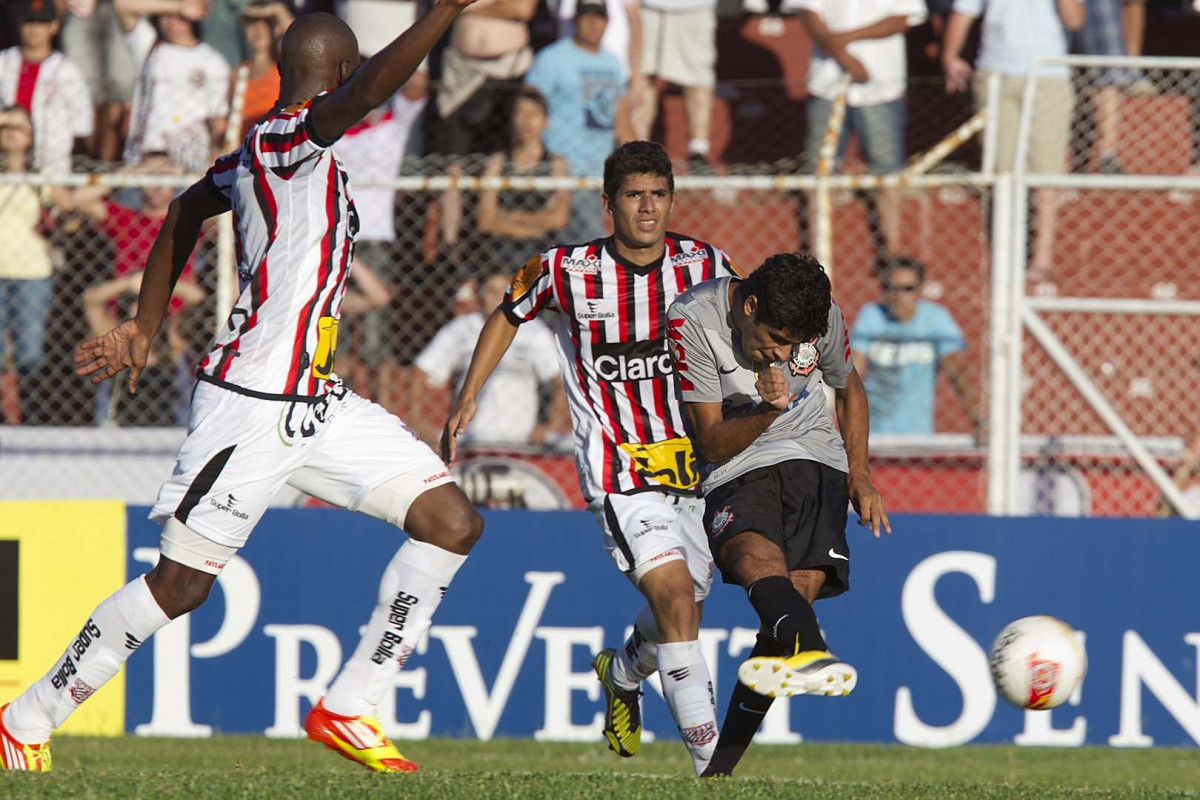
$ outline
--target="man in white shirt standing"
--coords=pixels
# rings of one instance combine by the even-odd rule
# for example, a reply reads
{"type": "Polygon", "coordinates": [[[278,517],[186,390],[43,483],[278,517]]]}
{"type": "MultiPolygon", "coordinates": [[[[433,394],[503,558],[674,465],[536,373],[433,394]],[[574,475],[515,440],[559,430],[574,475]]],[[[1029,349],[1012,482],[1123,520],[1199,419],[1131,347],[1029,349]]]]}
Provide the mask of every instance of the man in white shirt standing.
{"type": "Polygon", "coordinates": [[[93,107],[87,83],[81,70],[74,62],[53,48],[53,40],[62,26],[54,0],[22,0],[18,9],[20,45],[0,51],[0,108],[20,106],[26,109],[32,120],[34,135],[33,169],[60,173],[70,172],[72,151],[77,139],[89,138],[93,132],[93,107]]]}
{"type": "Polygon", "coordinates": [[[716,0],[642,0],[641,19],[642,44],[641,73],[631,72],[631,92],[640,98],[631,116],[635,139],[649,140],[657,113],[658,101],[653,82],[655,78],[683,87],[688,134],[688,156],[690,169],[703,168],[710,160],[710,134],[716,59],[716,0]]]}
{"type": "MultiPolygon", "coordinates": [[[[1077,31],[1085,21],[1084,0],[955,0],[953,11],[947,21],[942,58],[948,94],[972,88],[978,108],[986,105],[989,79],[993,73],[1000,76],[998,118],[994,124],[996,140],[996,171],[1007,172],[1014,170],[1021,104],[1027,76],[1035,58],[1067,56],[1067,31],[1077,31]],[[977,18],[983,17],[981,40],[973,76],[971,66],[960,57],[971,27],[977,18]]],[[[1069,68],[1060,64],[1040,67],[1029,141],[1027,169],[1032,174],[1057,174],[1065,171],[1074,99],[1069,68]]],[[[1032,282],[1053,282],[1053,250],[1057,195],[1056,190],[1042,189],[1035,194],[1036,225],[1028,275],[1032,282]]]]}
{"type": "MultiPolygon", "coordinates": [[[[899,171],[905,159],[905,135],[907,72],[905,31],[928,18],[925,0],[793,0],[793,5],[801,10],[801,18],[815,43],[809,68],[805,157],[809,169],[814,170],[843,76],[849,75],[853,83],[848,90],[846,117],[837,146],[836,160],[839,165],[852,132],[874,173],[885,174],[899,171]]],[[[884,238],[889,251],[897,251],[900,226],[899,195],[896,190],[886,190],[881,194],[880,213],[884,238]]]]}
{"type": "MultiPolygon", "coordinates": [[[[559,372],[557,349],[553,332],[539,319],[518,328],[515,339],[478,397],[476,414],[462,439],[466,445],[510,444],[542,444],[553,429],[565,432],[565,398],[559,372]],[[549,385],[553,394],[548,424],[539,424],[540,388],[549,385]]],[[[510,279],[506,274],[494,274],[481,281],[482,310],[456,317],[442,327],[416,359],[411,385],[414,394],[409,413],[419,434],[432,441],[441,431],[423,423],[429,412],[417,395],[430,387],[444,387],[465,376],[486,318],[502,301],[510,279]]]]}
{"type": "Polygon", "coordinates": [[[130,125],[124,153],[125,162],[139,163],[147,152],[166,152],[176,164],[200,172],[211,160],[212,153],[222,144],[227,122],[230,66],[217,50],[200,40],[194,23],[208,14],[210,6],[203,0],[116,0],[115,9],[138,73],[133,96],[130,125]],[[155,25],[144,15],[155,15],[155,25]]]}

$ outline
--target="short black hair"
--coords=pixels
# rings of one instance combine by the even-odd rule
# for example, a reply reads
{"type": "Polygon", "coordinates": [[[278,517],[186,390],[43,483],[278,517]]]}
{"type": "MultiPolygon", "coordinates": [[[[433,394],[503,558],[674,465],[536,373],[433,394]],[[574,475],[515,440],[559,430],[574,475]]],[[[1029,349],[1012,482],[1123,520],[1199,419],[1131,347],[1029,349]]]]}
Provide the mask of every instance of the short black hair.
{"type": "Polygon", "coordinates": [[[912,256],[901,255],[889,258],[880,265],[877,276],[881,282],[886,283],[891,272],[898,269],[908,269],[916,273],[919,283],[924,283],[926,275],[926,267],[921,261],[912,256]]]}
{"type": "Polygon", "coordinates": [[[549,115],[549,106],[548,101],[543,92],[531,85],[527,84],[523,84],[516,92],[511,103],[510,113],[515,111],[518,102],[522,99],[527,99],[533,102],[539,106],[545,114],[549,115]]]}
{"type": "Polygon", "coordinates": [[[630,141],[615,150],[605,159],[603,191],[610,200],[614,200],[627,176],[645,174],[667,177],[669,191],[674,194],[674,182],[672,164],[664,148],[658,143],[647,141],[630,141]]]}
{"type": "Polygon", "coordinates": [[[802,338],[824,335],[828,329],[828,318],[832,302],[830,281],[819,261],[808,253],[779,253],[769,257],[743,281],[744,296],[754,295],[758,303],[754,321],[802,338]]]}

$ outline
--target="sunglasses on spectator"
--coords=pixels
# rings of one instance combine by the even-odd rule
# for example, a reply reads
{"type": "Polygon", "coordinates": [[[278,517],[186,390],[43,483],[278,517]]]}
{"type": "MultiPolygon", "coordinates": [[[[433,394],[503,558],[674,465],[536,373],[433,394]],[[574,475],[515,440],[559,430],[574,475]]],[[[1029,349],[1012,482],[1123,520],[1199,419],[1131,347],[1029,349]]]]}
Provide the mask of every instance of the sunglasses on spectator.
{"type": "Polygon", "coordinates": [[[906,293],[919,291],[920,287],[920,284],[897,284],[885,283],[882,287],[883,291],[888,292],[902,292],[906,293]]]}

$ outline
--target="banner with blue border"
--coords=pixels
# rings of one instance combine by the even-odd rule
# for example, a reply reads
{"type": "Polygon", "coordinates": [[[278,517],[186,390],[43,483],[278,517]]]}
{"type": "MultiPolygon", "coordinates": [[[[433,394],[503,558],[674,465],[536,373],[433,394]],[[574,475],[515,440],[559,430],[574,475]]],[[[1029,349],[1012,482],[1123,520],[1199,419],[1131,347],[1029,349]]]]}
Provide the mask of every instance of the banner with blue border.
{"type": "MultiPolygon", "coordinates": [[[[1195,746],[1200,740],[1200,585],[1195,576],[1200,547],[1195,524],[1177,520],[1017,519],[946,516],[898,516],[893,536],[877,541],[860,530],[851,531],[852,591],[816,606],[831,649],[860,670],[860,685],[846,698],[802,697],[774,704],[758,741],[782,743],[817,740],[901,742],[933,747],[978,742],[1012,742],[1029,745],[1195,746]],[[1084,633],[1090,662],[1087,679],[1071,702],[1052,712],[1025,712],[1008,706],[994,693],[988,672],[987,649],[1005,623],[1030,614],[1056,615],[1084,633]]],[[[588,664],[595,650],[620,644],[642,600],[607,558],[593,518],[585,512],[487,512],[485,534],[448,592],[425,642],[403,671],[379,716],[394,736],[530,737],[550,741],[596,741],[601,748],[601,696],[588,664]]],[[[404,535],[383,523],[339,510],[272,510],[222,576],[207,605],[162,631],[128,663],[126,729],[137,734],[203,736],[214,732],[301,736],[303,719],[353,648],[375,601],[379,577],[404,535]]],[[[716,684],[720,717],[742,660],[752,647],[758,624],[741,588],[721,584],[705,604],[701,638],[716,684]]],[[[158,527],[146,519],[146,508],[130,508],[128,575],[145,573],[157,557],[158,527]]],[[[644,699],[646,730],[660,738],[678,738],[654,680],[644,699]]]]}

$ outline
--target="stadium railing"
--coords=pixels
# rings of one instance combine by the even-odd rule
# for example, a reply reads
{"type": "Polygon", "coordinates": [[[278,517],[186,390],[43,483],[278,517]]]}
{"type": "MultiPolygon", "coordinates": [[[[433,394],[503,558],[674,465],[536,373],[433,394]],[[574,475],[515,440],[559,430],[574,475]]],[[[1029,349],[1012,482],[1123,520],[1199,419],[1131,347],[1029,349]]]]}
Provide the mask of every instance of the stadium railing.
{"type": "MultiPolygon", "coordinates": [[[[1041,303],[1123,293],[1134,309],[1163,309],[1164,282],[1175,284],[1174,304],[1200,286],[1200,231],[1186,221],[1200,202],[1200,179],[1186,177],[1187,158],[1163,161],[1161,153],[1184,147],[1196,128],[1180,100],[1197,74],[1191,62],[1122,62],[1151,84],[1123,90],[1117,103],[1128,110],[1118,142],[1130,175],[1083,175],[1093,125],[1077,119],[1070,142],[1073,171],[1064,176],[995,174],[995,114],[977,114],[968,99],[941,101],[941,86],[914,81],[909,90],[909,145],[920,149],[897,175],[871,175],[852,145],[843,170],[808,168],[798,159],[720,166],[703,175],[680,173],[672,228],[723,247],[745,271],[775,252],[811,247],[831,270],[836,298],[852,326],[863,306],[881,300],[876,268],[886,255],[912,254],[928,269],[921,297],[947,306],[966,339],[966,379],[988,421],[981,433],[944,378],[935,389],[933,434],[872,437],[875,472],[893,510],[1133,515],[1161,512],[1160,497],[1173,492],[1146,468],[1173,473],[1199,419],[1194,381],[1200,340],[1160,322],[1139,350],[1143,324],[1163,317],[1137,313],[1113,337],[1058,310],[1088,358],[1107,348],[1116,377],[1101,385],[1102,396],[1123,380],[1145,393],[1132,366],[1178,370],[1153,401],[1137,393],[1140,421],[1126,433],[1087,417],[1093,407],[1066,378],[1046,387],[1052,356],[1040,352],[1033,332],[1015,336],[1031,315],[1050,313],[1041,303]],[[1060,284],[1057,299],[1025,290],[1029,193],[1060,180],[1071,192],[1059,210],[1061,237],[1053,252],[1095,262],[1097,238],[1129,259],[1153,257],[1173,278],[1145,284],[1150,272],[1138,263],[1104,284],[1111,259],[1060,284]],[[899,222],[890,229],[879,211],[888,191],[898,198],[899,222]]],[[[182,420],[191,366],[204,351],[237,282],[227,226],[207,232],[192,268],[205,299],[177,310],[174,338],[156,383],[143,387],[137,404],[119,388],[97,390],[71,374],[70,349],[89,329],[81,295],[114,274],[112,247],[95,221],[74,219],[49,231],[58,259],[43,358],[35,373],[0,383],[0,482],[5,497],[118,496],[145,503],[168,468],[181,431],[145,423],[182,420]]],[[[478,309],[477,280],[496,269],[514,272],[521,263],[484,263],[486,244],[471,221],[480,190],[493,189],[535,201],[550,191],[598,192],[599,179],[482,178],[483,157],[464,160],[456,177],[436,157],[406,158],[398,178],[352,178],[355,190],[390,190],[396,237],[377,269],[391,296],[370,324],[350,316],[341,331],[338,372],[357,390],[396,411],[430,441],[438,436],[450,388],[427,386],[411,366],[416,355],[446,320],[478,309]],[[446,199],[457,195],[466,219],[453,243],[444,234],[446,199]]],[[[541,445],[501,443],[466,453],[464,483],[480,503],[504,507],[579,507],[580,499],[566,430],[541,445]]],[[[59,178],[0,174],[0,190],[6,185],[112,186],[114,199],[136,205],[138,186],[186,186],[195,176],[95,173],[59,178]]],[[[1077,97],[1098,81],[1081,64],[1076,69],[1077,97]]],[[[741,87],[739,98],[751,97],[767,88],[741,87]]],[[[804,144],[797,130],[792,136],[798,155],[804,144]]]]}

